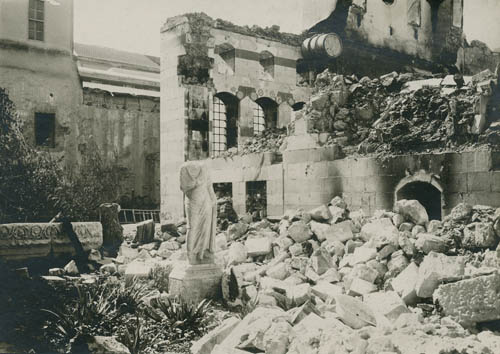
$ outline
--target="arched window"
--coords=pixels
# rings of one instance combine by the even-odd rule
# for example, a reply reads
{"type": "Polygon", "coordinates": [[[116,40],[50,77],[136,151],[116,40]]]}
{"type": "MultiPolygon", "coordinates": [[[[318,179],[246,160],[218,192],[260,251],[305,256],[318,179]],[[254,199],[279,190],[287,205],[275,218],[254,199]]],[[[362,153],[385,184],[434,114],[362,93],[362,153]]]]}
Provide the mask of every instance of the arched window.
{"type": "Polygon", "coordinates": [[[274,58],[273,54],[268,51],[262,51],[259,57],[259,61],[265,73],[267,73],[273,77],[274,77],[274,58]]]}
{"type": "Polygon", "coordinates": [[[237,123],[238,115],[238,99],[230,93],[224,92],[215,95],[213,101],[213,117],[212,122],[213,144],[213,154],[216,156],[230,148],[237,147],[238,135],[237,123]]]}
{"type": "Polygon", "coordinates": [[[254,135],[258,135],[268,128],[275,128],[277,125],[278,105],[275,101],[267,97],[263,97],[256,100],[255,103],[253,113],[253,123],[254,135]]]}

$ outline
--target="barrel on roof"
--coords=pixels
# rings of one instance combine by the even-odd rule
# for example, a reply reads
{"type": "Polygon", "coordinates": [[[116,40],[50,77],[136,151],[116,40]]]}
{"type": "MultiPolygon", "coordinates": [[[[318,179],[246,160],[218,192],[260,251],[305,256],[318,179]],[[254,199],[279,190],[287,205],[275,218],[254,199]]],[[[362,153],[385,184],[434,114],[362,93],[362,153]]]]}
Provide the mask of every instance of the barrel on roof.
{"type": "Polygon", "coordinates": [[[338,57],[342,52],[342,42],[340,38],[337,34],[333,33],[328,33],[326,34],[318,34],[308,38],[303,41],[301,48],[302,54],[305,59],[323,57],[328,56],[326,57],[334,58],[338,57]]]}

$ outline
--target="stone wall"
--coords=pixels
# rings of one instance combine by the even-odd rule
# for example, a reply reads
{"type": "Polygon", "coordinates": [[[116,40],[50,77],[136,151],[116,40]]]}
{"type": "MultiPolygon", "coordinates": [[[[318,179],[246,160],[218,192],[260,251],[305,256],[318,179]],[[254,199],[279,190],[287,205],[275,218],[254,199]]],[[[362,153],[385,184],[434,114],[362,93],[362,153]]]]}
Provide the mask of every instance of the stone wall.
{"type": "Polygon", "coordinates": [[[289,209],[303,208],[307,210],[329,202],[335,196],[343,196],[351,210],[363,209],[369,216],[379,209],[392,209],[396,196],[396,190],[408,183],[419,181],[431,184],[442,191],[441,200],[442,214],[446,215],[453,207],[462,202],[500,207],[500,153],[481,151],[460,153],[420,154],[388,157],[383,159],[365,157],[341,159],[338,151],[334,148],[319,148],[283,152],[283,162],[276,162],[276,155],[271,153],[255,154],[224,159],[215,159],[206,161],[211,167],[213,183],[231,182],[233,187],[233,205],[238,214],[245,212],[245,183],[249,181],[267,181],[268,216],[279,216],[289,209]]]}
{"type": "MultiPolygon", "coordinates": [[[[61,223],[20,223],[18,224],[4,224],[0,225],[0,258],[6,260],[21,260],[35,258],[41,258],[50,256],[73,255],[75,251],[70,239],[63,231],[61,223]]],[[[102,245],[103,241],[102,226],[99,222],[76,222],[71,224],[84,250],[99,249],[102,245]]]]}
{"type": "Polygon", "coordinates": [[[122,199],[125,195],[131,202],[159,205],[160,190],[159,161],[160,163],[159,148],[160,123],[159,118],[160,103],[159,99],[148,97],[136,97],[128,95],[112,95],[103,91],[85,89],[83,93],[83,104],[78,111],[78,145],[80,151],[84,149],[86,144],[92,139],[96,142],[105,161],[123,168],[121,191],[122,199]]]}

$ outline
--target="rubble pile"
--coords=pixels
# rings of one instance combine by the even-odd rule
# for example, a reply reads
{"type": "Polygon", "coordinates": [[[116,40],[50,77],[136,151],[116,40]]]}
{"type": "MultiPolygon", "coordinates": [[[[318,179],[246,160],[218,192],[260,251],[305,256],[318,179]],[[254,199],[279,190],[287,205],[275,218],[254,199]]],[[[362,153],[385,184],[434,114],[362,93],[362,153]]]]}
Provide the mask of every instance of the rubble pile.
{"type": "Polygon", "coordinates": [[[497,77],[488,70],[476,75],[466,82],[461,76],[440,78],[408,73],[400,74],[395,72],[373,79],[366,77],[359,79],[354,75],[350,76],[337,75],[327,70],[317,76],[315,84],[316,93],[300,112],[296,115],[296,119],[305,118],[308,122],[309,132],[331,133],[327,144],[339,144],[348,153],[372,154],[391,153],[402,153],[410,151],[437,151],[441,149],[463,147],[479,142],[486,144],[494,144],[497,140],[497,127],[484,132],[488,125],[480,111],[481,95],[491,95],[493,91],[497,91],[497,77]]]}
{"type": "Polygon", "coordinates": [[[488,330],[476,331],[500,320],[500,280],[499,257],[495,251],[500,239],[500,209],[460,204],[442,221],[430,220],[424,207],[417,200],[399,200],[393,211],[377,211],[373,217],[366,217],[362,211],[349,211],[345,202],[337,196],[328,204],[309,211],[288,211],[279,222],[241,220],[216,236],[216,262],[225,269],[222,281],[223,297],[230,306],[241,306],[248,314],[242,319],[230,318],[193,345],[192,352],[197,354],[262,352],[276,354],[327,353],[500,353],[500,335],[488,330]]]}
{"type": "Polygon", "coordinates": [[[232,199],[229,195],[221,198],[218,198],[217,203],[217,224],[219,230],[226,230],[230,223],[234,223],[238,221],[238,216],[234,210],[233,205],[232,199]]]}
{"type": "Polygon", "coordinates": [[[244,155],[253,153],[270,152],[277,152],[287,136],[287,132],[286,128],[270,128],[265,130],[259,134],[254,136],[243,143],[239,149],[235,148],[231,148],[226,151],[222,152],[218,157],[231,157],[237,155],[244,155]]]}

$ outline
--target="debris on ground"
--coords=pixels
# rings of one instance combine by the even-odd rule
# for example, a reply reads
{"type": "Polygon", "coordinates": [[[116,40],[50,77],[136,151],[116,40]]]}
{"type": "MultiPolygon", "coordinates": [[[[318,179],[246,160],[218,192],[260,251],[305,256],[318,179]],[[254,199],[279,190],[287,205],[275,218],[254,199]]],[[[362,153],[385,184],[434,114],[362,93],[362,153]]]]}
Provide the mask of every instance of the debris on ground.
{"type": "Polygon", "coordinates": [[[342,199],[337,197],[331,203],[312,210],[288,211],[279,222],[274,223],[264,220],[247,224],[241,220],[216,237],[224,239],[224,248],[219,248],[216,255],[217,263],[224,267],[222,290],[224,299],[229,306],[243,309],[248,315],[241,320],[228,320],[194,344],[192,350],[194,354],[263,352],[270,353],[375,353],[384,352],[407,353],[441,353],[445,352],[494,353],[500,348],[500,333],[496,332],[500,318],[500,264],[496,249],[500,240],[500,210],[485,206],[460,204],[444,220],[430,220],[425,209],[415,200],[399,200],[394,211],[379,211],[372,217],[365,216],[362,211],[349,211],[342,199]],[[339,207],[343,210],[344,218],[333,218],[339,207]]]}

